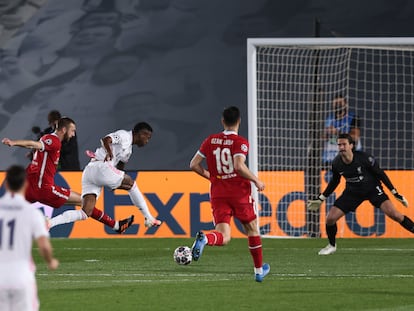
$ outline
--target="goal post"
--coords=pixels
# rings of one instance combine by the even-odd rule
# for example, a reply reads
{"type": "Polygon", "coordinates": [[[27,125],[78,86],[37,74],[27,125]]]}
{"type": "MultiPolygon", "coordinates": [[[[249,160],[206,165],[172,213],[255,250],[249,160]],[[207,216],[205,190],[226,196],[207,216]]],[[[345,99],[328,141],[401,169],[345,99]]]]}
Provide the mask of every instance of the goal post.
{"type": "MultiPolygon", "coordinates": [[[[325,219],[327,212],[344,187],[343,181],[318,212],[308,212],[305,201],[317,195],[325,188],[330,176],[328,155],[336,152],[329,149],[329,136],[325,128],[326,120],[335,115],[334,101],[338,96],[345,100],[349,114],[353,117],[361,132],[358,147],[374,156],[390,177],[395,187],[414,205],[414,196],[412,189],[414,181],[414,38],[256,38],[247,40],[248,124],[248,136],[250,144],[249,167],[267,184],[264,193],[253,192],[259,205],[261,232],[263,236],[288,237],[325,237],[325,219]]],[[[411,236],[400,225],[385,217],[382,212],[373,208],[367,201],[353,213],[348,214],[338,224],[338,237],[407,237],[411,236]]],[[[405,215],[414,218],[414,212],[395,201],[390,193],[386,190],[396,207],[405,215]]]]}

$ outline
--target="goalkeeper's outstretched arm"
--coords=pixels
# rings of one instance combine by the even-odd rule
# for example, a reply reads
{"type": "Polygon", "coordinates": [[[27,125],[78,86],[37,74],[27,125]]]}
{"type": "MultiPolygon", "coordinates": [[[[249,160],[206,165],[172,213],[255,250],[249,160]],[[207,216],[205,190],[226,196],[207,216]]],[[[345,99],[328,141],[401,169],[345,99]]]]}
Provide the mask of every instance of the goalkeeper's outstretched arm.
{"type": "Polygon", "coordinates": [[[319,210],[319,209],[321,205],[331,193],[335,190],[338,185],[340,181],[341,176],[337,171],[333,170],[333,175],[325,190],[316,198],[312,199],[307,202],[307,208],[310,210],[315,211],[319,210]]]}
{"type": "Polygon", "coordinates": [[[372,171],[383,184],[390,190],[394,197],[406,207],[408,207],[408,202],[406,198],[402,195],[398,193],[398,192],[392,183],[390,179],[383,169],[379,167],[379,166],[378,162],[374,161],[373,162],[373,163],[371,167],[370,167],[372,171]]]}

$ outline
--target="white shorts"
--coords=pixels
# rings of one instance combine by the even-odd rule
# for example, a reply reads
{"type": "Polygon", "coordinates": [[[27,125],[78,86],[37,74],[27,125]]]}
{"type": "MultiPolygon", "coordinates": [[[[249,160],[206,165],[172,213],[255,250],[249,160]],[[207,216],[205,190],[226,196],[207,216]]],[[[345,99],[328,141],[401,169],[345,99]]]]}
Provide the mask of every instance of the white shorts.
{"type": "Polygon", "coordinates": [[[82,176],[82,197],[87,194],[95,194],[98,198],[103,186],[107,187],[111,189],[115,189],[119,187],[122,183],[125,173],[124,171],[119,170],[110,164],[110,162],[96,161],[92,161],[84,168],[82,176]]]}
{"type": "Polygon", "coordinates": [[[0,310],[4,311],[21,310],[25,310],[35,311],[39,310],[39,300],[38,300],[36,283],[28,284],[22,288],[0,288],[0,310]]]}

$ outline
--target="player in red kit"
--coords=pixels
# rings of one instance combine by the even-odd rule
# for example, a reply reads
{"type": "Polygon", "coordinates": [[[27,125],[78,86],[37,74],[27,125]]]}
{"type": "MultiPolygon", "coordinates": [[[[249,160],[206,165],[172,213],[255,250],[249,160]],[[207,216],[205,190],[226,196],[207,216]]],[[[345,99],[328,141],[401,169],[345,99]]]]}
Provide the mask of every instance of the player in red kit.
{"type": "Polygon", "coordinates": [[[206,138],[190,162],[190,168],[198,174],[211,181],[210,196],[215,230],[208,233],[198,232],[192,248],[193,260],[198,261],[202,254],[205,245],[214,246],[222,246],[228,244],[231,238],[231,232],[230,221],[233,216],[241,222],[248,237],[249,250],[253,259],[255,280],[262,283],[264,277],[270,272],[270,265],[263,262],[262,247],[255,204],[251,194],[251,183],[252,181],[260,192],[266,187],[248,168],[245,163],[249,148],[248,140],[238,135],[240,123],[240,110],[235,106],[224,109],[222,116],[223,132],[211,135],[206,138]],[[207,163],[207,170],[202,164],[205,159],[207,163]]]}
{"type": "MultiPolygon", "coordinates": [[[[81,206],[82,202],[81,195],[74,191],[55,185],[54,179],[59,161],[62,141],[67,141],[75,135],[76,131],[76,125],[74,121],[67,117],[63,117],[58,122],[55,132],[42,136],[39,141],[27,140],[12,140],[8,138],[3,138],[2,143],[9,146],[16,146],[34,149],[33,159],[26,169],[28,184],[25,194],[26,199],[31,203],[38,202],[49,205],[54,208],[58,208],[66,204],[81,206]]],[[[133,216],[120,221],[116,221],[101,211],[94,208],[97,212],[87,215],[82,209],[68,211],[64,214],[70,222],[87,219],[89,216],[111,227],[116,231],[120,233],[124,232],[133,222],[133,216]]]]}

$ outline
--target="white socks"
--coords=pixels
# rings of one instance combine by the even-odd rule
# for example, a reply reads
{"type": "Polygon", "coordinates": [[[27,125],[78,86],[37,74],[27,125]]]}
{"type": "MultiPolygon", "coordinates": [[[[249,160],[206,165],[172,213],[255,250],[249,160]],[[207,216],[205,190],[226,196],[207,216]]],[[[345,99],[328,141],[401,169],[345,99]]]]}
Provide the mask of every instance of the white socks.
{"type": "Polygon", "coordinates": [[[80,220],[84,220],[88,218],[88,217],[85,212],[81,209],[77,210],[68,210],[59,215],[54,217],[50,219],[50,228],[51,228],[58,225],[74,222],[80,220]]]}
{"type": "Polygon", "coordinates": [[[150,213],[146,202],[135,181],[133,185],[131,188],[128,192],[129,195],[133,204],[138,207],[138,208],[144,216],[146,218],[150,219],[154,219],[154,218],[150,213]]]}
{"type": "Polygon", "coordinates": [[[254,273],[257,274],[263,274],[263,268],[261,267],[259,268],[254,268],[254,273]]]}

